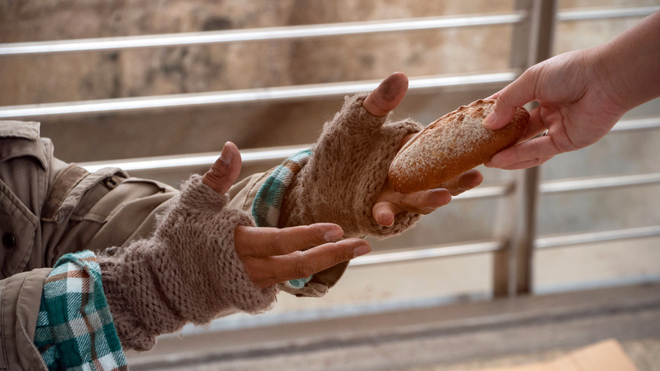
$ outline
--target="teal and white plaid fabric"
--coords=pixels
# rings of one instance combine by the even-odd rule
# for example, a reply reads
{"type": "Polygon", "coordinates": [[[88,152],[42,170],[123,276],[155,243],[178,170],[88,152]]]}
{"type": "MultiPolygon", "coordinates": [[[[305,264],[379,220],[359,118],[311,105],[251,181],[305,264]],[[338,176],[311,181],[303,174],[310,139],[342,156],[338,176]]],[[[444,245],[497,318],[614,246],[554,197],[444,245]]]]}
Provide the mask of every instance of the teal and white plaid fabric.
{"type": "Polygon", "coordinates": [[[49,370],[128,370],[127,364],[102,287],[101,272],[95,254],[89,251],[84,251],[65,255],[59,259],[45,282],[35,336],[35,344],[39,350],[49,370]]]}
{"type": "MultiPolygon", "coordinates": [[[[307,162],[312,152],[308,149],[297,153],[286,160],[275,170],[258,191],[253,204],[252,213],[257,226],[264,227],[277,227],[283,199],[286,191],[294,177],[307,162]]],[[[313,277],[311,276],[305,279],[290,280],[288,283],[292,288],[302,288],[313,277]]]]}
{"type": "Polygon", "coordinates": [[[252,213],[257,226],[264,227],[277,227],[283,199],[287,189],[294,177],[307,162],[312,151],[309,149],[297,153],[286,160],[275,170],[258,191],[253,204],[252,213]]]}

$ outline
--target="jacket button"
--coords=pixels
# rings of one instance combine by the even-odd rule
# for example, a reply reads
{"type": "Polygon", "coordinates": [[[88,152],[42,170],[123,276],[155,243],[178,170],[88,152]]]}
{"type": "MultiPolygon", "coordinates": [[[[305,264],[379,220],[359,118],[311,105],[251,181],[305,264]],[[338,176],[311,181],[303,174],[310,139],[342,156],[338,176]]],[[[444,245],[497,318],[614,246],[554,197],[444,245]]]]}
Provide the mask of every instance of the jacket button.
{"type": "Polygon", "coordinates": [[[15,247],[17,243],[17,239],[14,234],[10,233],[5,233],[2,237],[2,243],[5,248],[11,248],[15,247]]]}

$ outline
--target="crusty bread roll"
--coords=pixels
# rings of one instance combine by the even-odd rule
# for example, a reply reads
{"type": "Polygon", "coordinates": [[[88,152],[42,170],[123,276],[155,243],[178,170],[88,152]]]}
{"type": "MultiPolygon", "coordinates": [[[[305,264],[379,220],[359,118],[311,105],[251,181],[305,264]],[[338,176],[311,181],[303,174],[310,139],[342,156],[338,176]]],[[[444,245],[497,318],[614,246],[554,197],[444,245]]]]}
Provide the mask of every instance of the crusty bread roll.
{"type": "Polygon", "coordinates": [[[495,131],[484,128],[482,121],[493,110],[495,100],[477,100],[442,117],[426,127],[405,145],[395,157],[389,168],[389,180],[397,192],[410,193],[439,187],[443,183],[487,161],[498,152],[516,143],[526,131],[529,114],[524,108],[518,108],[511,122],[503,128],[495,131]]]}

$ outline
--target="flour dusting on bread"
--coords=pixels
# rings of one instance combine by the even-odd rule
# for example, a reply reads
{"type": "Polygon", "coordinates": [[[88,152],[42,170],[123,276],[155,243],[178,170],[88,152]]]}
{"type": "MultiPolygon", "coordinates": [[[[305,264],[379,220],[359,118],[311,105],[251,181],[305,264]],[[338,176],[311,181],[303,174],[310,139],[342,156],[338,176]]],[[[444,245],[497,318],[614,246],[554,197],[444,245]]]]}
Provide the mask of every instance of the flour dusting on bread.
{"type": "Polygon", "coordinates": [[[436,187],[443,182],[487,161],[497,152],[515,143],[524,133],[529,115],[526,110],[519,108],[513,121],[503,129],[493,131],[485,128],[482,123],[485,117],[493,110],[494,100],[479,100],[460,108],[442,117],[427,127],[403,147],[390,166],[390,179],[395,189],[400,192],[409,193],[436,187]]]}

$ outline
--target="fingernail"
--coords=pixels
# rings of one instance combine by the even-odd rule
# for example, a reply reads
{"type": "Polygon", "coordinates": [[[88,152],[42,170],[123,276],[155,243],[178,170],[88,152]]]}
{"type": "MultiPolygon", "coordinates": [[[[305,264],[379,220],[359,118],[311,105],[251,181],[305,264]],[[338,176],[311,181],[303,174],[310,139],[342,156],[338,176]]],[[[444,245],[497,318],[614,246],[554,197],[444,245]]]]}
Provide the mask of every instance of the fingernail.
{"type": "MultiPolygon", "coordinates": [[[[389,218],[389,214],[388,211],[384,210],[380,210],[375,217],[377,221],[381,221],[385,220],[389,218]]],[[[387,220],[386,224],[381,224],[384,226],[388,227],[394,224],[394,220],[387,220]]]]}
{"type": "Polygon", "coordinates": [[[400,90],[397,88],[395,80],[389,79],[391,80],[386,80],[386,81],[382,86],[381,91],[382,95],[381,96],[386,102],[390,102],[397,98],[398,94],[400,90]]]}
{"type": "Polygon", "coordinates": [[[223,163],[224,163],[228,166],[230,166],[233,158],[233,154],[231,150],[229,149],[227,143],[229,142],[226,142],[223,147],[220,157],[223,163]]]}
{"type": "Polygon", "coordinates": [[[494,124],[497,118],[497,115],[495,111],[493,111],[484,119],[483,124],[484,126],[488,126],[494,124]]]}
{"type": "Polygon", "coordinates": [[[362,245],[354,249],[354,258],[360,256],[368,254],[371,250],[370,246],[366,245],[362,245]]]}
{"type": "Polygon", "coordinates": [[[339,239],[343,236],[343,231],[340,229],[332,229],[328,231],[324,234],[324,239],[329,242],[335,241],[339,239]]]}

